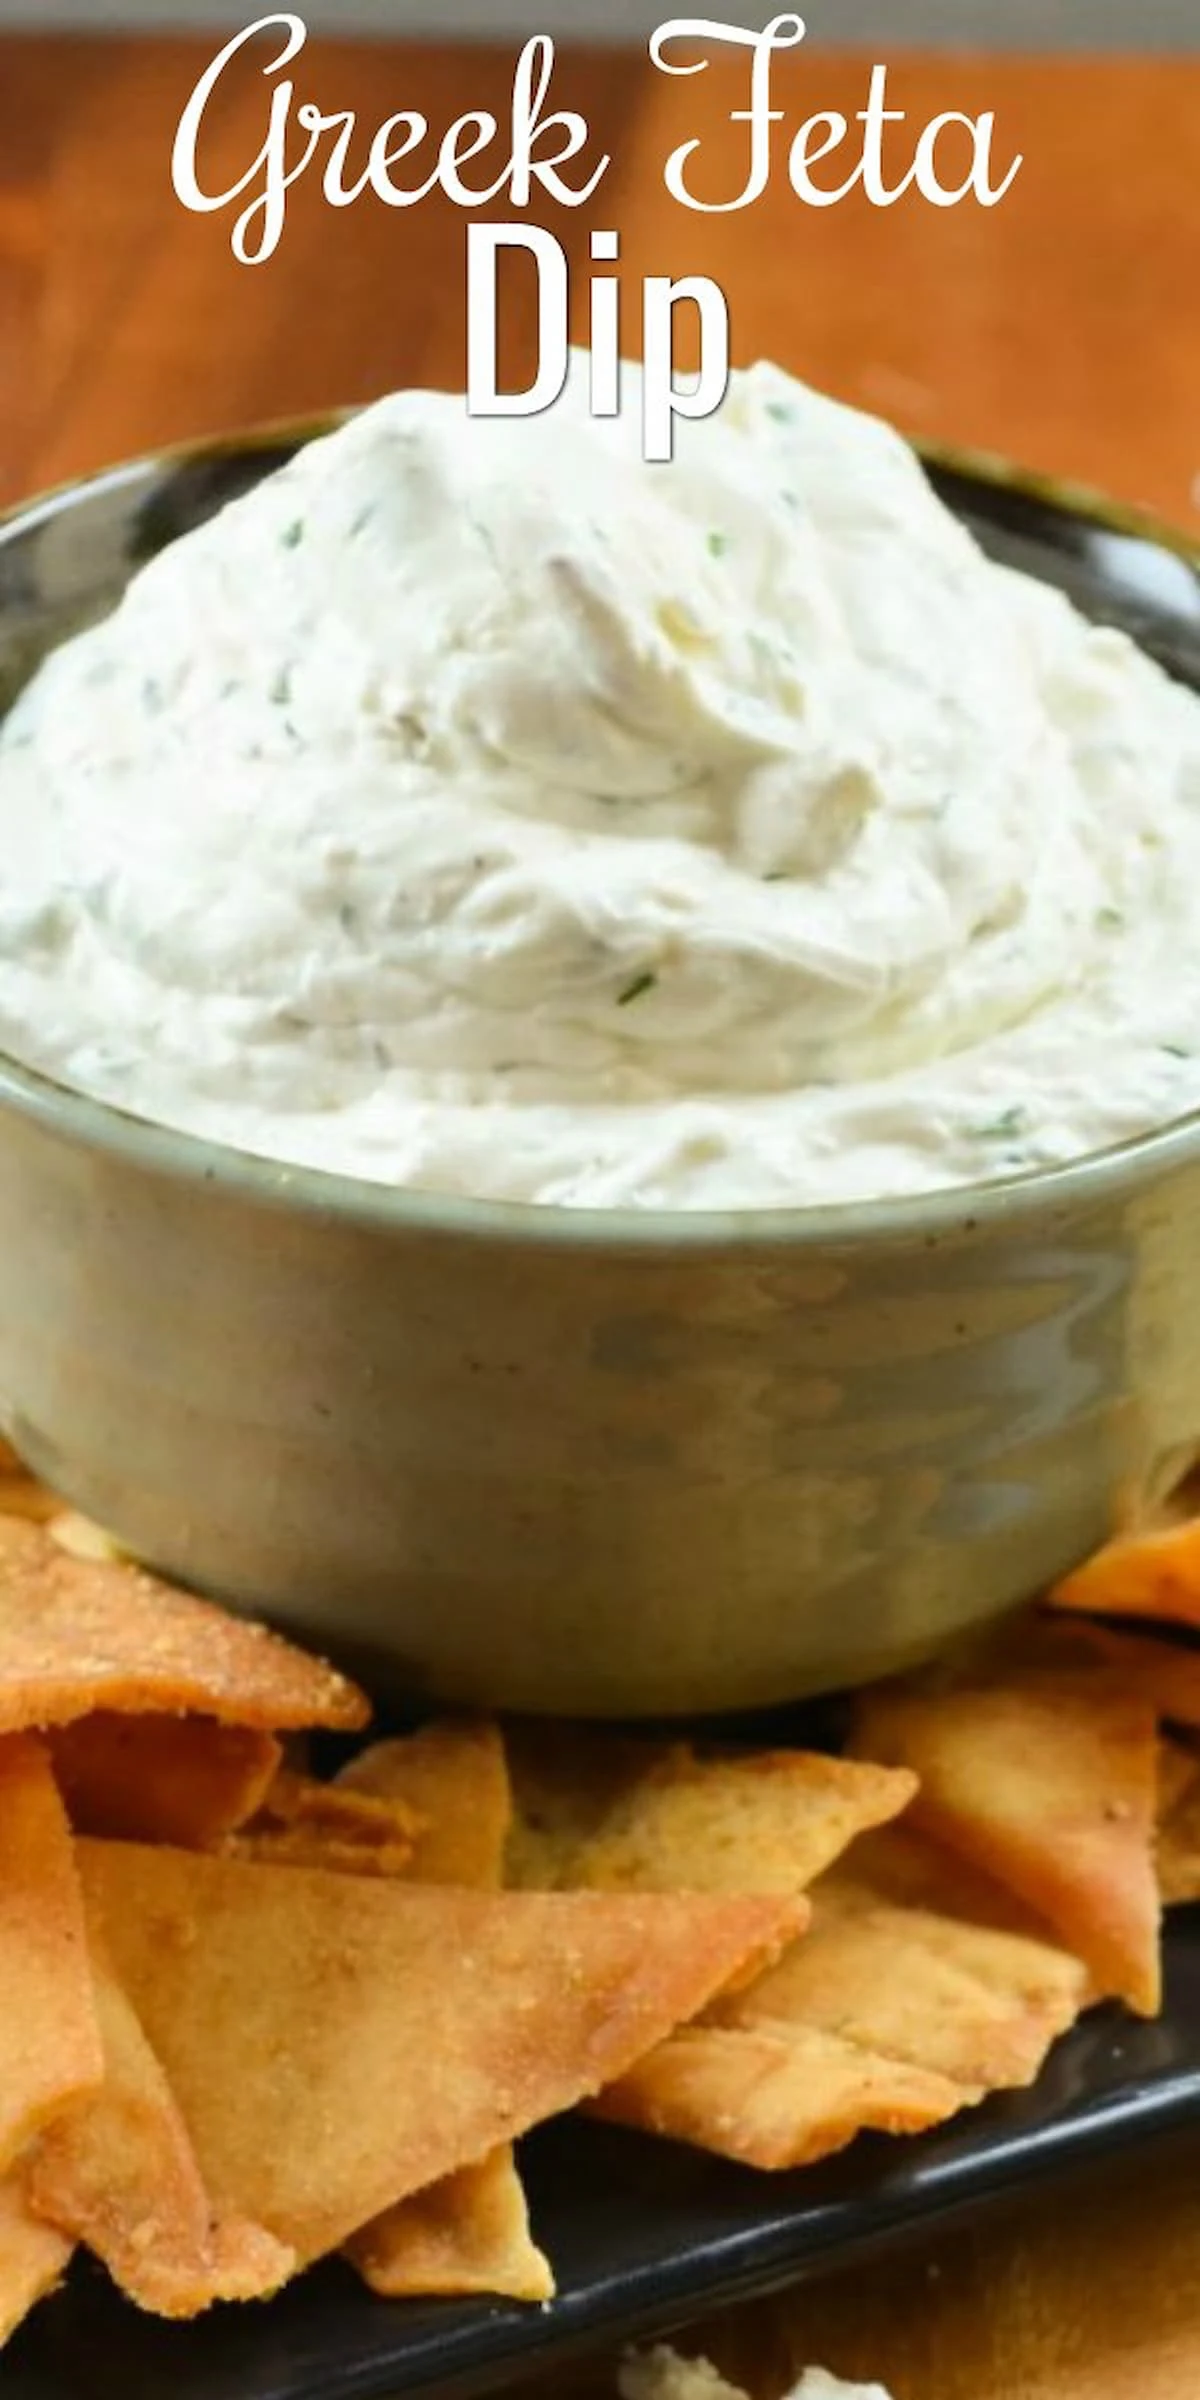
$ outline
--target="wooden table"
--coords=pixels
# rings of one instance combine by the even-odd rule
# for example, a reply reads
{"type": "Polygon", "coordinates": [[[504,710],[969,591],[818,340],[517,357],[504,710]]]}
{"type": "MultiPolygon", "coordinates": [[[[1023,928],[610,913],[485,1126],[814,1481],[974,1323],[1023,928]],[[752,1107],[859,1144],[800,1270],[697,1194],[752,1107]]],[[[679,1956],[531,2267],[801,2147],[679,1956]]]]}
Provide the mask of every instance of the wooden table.
{"type": "MultiPolygon", "coordinates": [[[[1182,525],[1200,525],[1200,204],[1195,183],[1200,61],[900,60],[891,98],[924,121],[941,107],[990,108],[1027,163],[1011,196],[992,213],[905,201],[885,215],[852,201],[818,215],[778,190],[747,216],[689,217],[664,195],[661,163],[687,132],[714,144],[743,91],[733,72],[668,84],[635,55],[596,54],[561,61],[560,102],[582,108],[616,163],[595,215],[558,213],[554,228],[582,261],[590,222],[619,225],[628,274],[713,272],[729,292],[740,359],[764,353],[919,432],[999,449],[1149,503],[1182,525]]],[[[232,263],[222,222],[186,217],[169,192],[167,159],[175,122],[213,43],[29,39],[0,41],[0,493],[7,497],[166,439],[378,393],[402,382],[462,383],[465,217],[434,201],[400,217],[368,201],[335,217],[306,183],[296,189],[278,258],[253,272],[232,263]]],[[[1197,2400],[1200,2380],[1200,2153],[1189,2147],[1171,2161],[1128,2159],[1083,2187],[1056,2188],[895,2264],[752,2310],[692,2337],[767,2400],[805,2358],[889,2381],[898,2400],[1197,2400]]],[[[513,61],[497,53],[323,45],[308,52],[303,89],[326,107],[358,108],[368,128],[399,107],[421,107],[439,130],[467,106],[505,111],[513,61]]],[[[864,104],[867,63],[809,49],[780,83],[788,113],[864,104]]],[[[240,173],[262,139],[262,85],[232,83],[213,122],[213,172],[240,173]]],[[[566,2380],[574,2394],[612,2393],[609,2368],[566,2380]]]]}
{"type": "MultiPolygon", "coordinates": [[[[555,229],[582,262],[592,222],[620,226],[627,274],[712,272],[727,288],[740,359],[766,354],[917,432],[996,448],[1152,504],[1180,523],[1200,524],[1200,219],[1195,166],[1200,60],[899,59],[890,100],[923,123],[942,107],[994,108],[1005,156],[1020,148],[1027,165],[999,208],[937,211],[912,195],[885,214],[856,199],[816,213],[779,188],[742,216],[685,213],[663,190],[662,164],[682,137],[703,132],[716,176],[729,109],[743,105],[744,67],[684,80],[659,77],[640,54],[611,52],[560,60],[560,103],[582,108],[615,164],[591,211],[556,212],[555,229]]],[[[465,214],[440,201],[398,215],[369,200],[334,216],[309,177],[293,191],[285,240],[271,265],[251,271],[232,262],[224,220],[186,216],[168,187],[169,144],[182,107],[214,43],[27,39],[0,40],[0,494],[10,496],[156,442],[380,392],[401,382],[463,383],[465,214]]],[[[312,44],[300,64],[301,89],[327,107],[358,108],[368,129],[399,107],[420,107],[439,131],[467,106],[508,114],[512,53],[312,44]]],[[[827,105],[851,114],[865,102],[868,61],[812,48],[793,56],[778,86],[790,120],[827,105]]],[[[249,72],[232,80],[212,120],[211,177],[229,182],[250,163],[263,137],[264,84],[249,72]]],[[[586,329],[586,267],[577,277],[577,332],[586,329]]]]}

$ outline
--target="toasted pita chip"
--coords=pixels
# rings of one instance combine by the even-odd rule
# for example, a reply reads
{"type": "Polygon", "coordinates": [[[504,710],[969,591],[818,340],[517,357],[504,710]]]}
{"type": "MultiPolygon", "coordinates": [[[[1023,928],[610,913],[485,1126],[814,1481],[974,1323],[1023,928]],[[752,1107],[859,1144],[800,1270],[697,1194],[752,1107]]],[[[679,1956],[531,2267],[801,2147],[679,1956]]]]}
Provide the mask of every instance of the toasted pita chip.
{"type": "MultiPolygon", "coordinates": [[[[843,1901],[849,1888],[859,1889],[867,1905],[883,1901],[1042,1942],[1051,1934],[1045,1919],[975,1863],[914,1824],[911,1810],[903,1819],[861,1837],[834,1870],[843,1901]]],[[[825,1889],[829,1877],[817,1889],[825,1889]]]]}
{"type": "Polygon", "coordinates": [[[75,1831],[107,1837],[166,1841],[182,1847],[207,1847],[240,1826],[259,1809],[276,1776],[282,1754],[278,1740],[257,1728],[224,1725],[206,1717],[125,1716],[99,1711],[47,1736],[56,1777],[75,1831]]]}
{"type": "Polygon", "coordinates": [[[1175,1906],[1200,1900],[1200,1802],[1194,1797],[1161,1831],[1157,1847],[1157,1869],[1160,1894],[1164,1906],[1175,1906]]]}
{"type": "Polygon", "coordinates": [[[266,2228],[306,2261],[338,2246],[397,2201],[476,2160],[620,2074],[677,2023],[695,2014],[738,1971],[773,1956],[803,1920],[800,1907],[773,1899],[582,1894],[486,1894],[296,1869],[286,1874],[222,1857],[86,1841],[78,1846],[86,1893],[104,1922],[117,1970],[177,2097],[215,2204],[266,2228]]]}
{"type": "Polygon", "coordinates": [[[0,1515],[21,1519],[37,1524],[46,1524],[62,1511],[62,1502],[36,1477],[27,1470],[14,1452],[9,1450],[0,1461],[0,1515]]]}
{"type": "MultiPolygon", "coordinates": [[[[506,2144],[480,2163],[466,2168],[386,2212],[347,2246],[347,2254],[373,2289],[386,2296],[485,2293],[528,2301],[548,2300],[555,2289],[550,2265],[532,2242],[526,2201],[511,2147],[506,2144]]],[[[420,1813],[425,1822],[407,1871],[412,1880],[496,1890],[502,1884],[505,1844],[512,1806],[503,1741],[498,1728],[482,1720],[450,1719],[429,1725],[414,1736],[377,1745],[352,1762],[339,1780],[343,1785],[402,1803],[420,1813]]]]}
{"type": "Polygon", "coordinates": [[[1184,1904],[1200,1899],[1200,1757],[1180,1744],[1167,1741],[1160,1743],[1158,1763],[1158,1825],[1156,1863],[1160,1894],[1164,1905],[1184,1904]]]}
{"type": "Polygon", "coordinates": [[[1105,1616],[1146,1617],[1177,1624],[1200,1626],[1200,1514],[1121,1533],[1054,1586],[1047,1596],[1051,1607],[1105,1616]]]}
{"type": "Polygon", "coordinates": [[[1138,2013],[1154,2014],[1159,2004],[1158,1896],[1153,1863],[1156,1745],[1155,1713],[1146,1703],[1086,1674],[1076,1679],[1049,1675],[957,1688],[918,1678],[864,1692],[856,1705],[854,1750],[911,1768],[921,1780],[913,1819],[1015,1891],[1091,1969],[1098,1995],[1123,1997],[1138,2013]]]}
{"type": "Polygon", "coordinates": [[[794,1892],[804,1889],[864,1829],[893,1817],[909,1804],[916,1787],[910,1774],[818,1754],[779,1752],[698,1758],[689,1746],[636,1743],[603,1734],[524,1729],[510,1747],[518,1821],[509,1853],[507,1881],[523,1888],[564,1888],[794,1892]]]}
{"type": "Polygon", "coordinates": [[[421,1824],[406,1872],[415,1881],[461,1885],[476,1889],[499,1888],[504,1878],[504,1850],[513,1810],[503,1739],[497,1726],[485,1720],[452,1718],[432,1723],[412,1736],[375,1744],[350,1762],[337,1779],[338,1787],[407,1808],[421,1824]]]}
{"type": "Polygon", "coordinates": [[[102,2057],[86,1943],[81,1897],[67,1821],[44,1746],[31,1735],[0,1739],[0,2172],[5,2173],[39,2129],[68,2104],[99,2086],[102,2057]]]}
{"type": "Polygon", "coordinates": [[[192,2318],[217,2301],[265,2297],[279,2289],[296,2267],[294,2256],[258,2227],[230,2219],[215,2222],[183,2120],[133,2009],[116,1981],[94,1918],[89,1930],[105,2067],[103,2088],[50,2125],[32,2157],[27,2175],[30,2206],[47,2225],[91,2248],[134,2304],[150,2313],[172,2318],[192,2318]]]}
{"type": "Polygon", "coordinates": [[[526,2201],[510,2147],[506,2144],[477,2165],[464,2168],[385,2214],[348,2243],[345,2251],[371,2289],[384,2298],[486,2295],[540,2303],[553,2298],[555,2287],[549,2264],[532,2241],[526,2201]]]}
{"type": "Polygon", "coordinates": [[[1054,2040],[1075,2020],[1089,1995],[1089,1975],[1082,1962],[1052,1945],[890,1902],[834,1872],[814,1889],[812,1927],[776,1964],[739,1995],[713,2004],[709,2022],[779,2030],[800,2025],[839,2035],[865,2049],[982,2089],[1025,2087],[1032,2082],[1054,2040]]]}
{"type": "Polygon", "coordinates": [[[1156,1779],[1156,1808],[1160,1829],[1200,1784],[1200,1757],[1195,1750],[1165,1736],[1158,1745],[1156,1779]]]}
{"type": "Polygon", "coordinates": [[[390,1877],[408,1874],[423,1820],[401,1801],[387,1801],[312,1778],[283,1766],[275,1776],[253,1821],[224,1846],[230,1855],[279,1866],[316,1867],[335,1871],[390,1877]]]}
{"type": "Polygon", "coordinates": [[[23,2176],[19,2171],[0,2183],[0,2350],[39,2301],[57,2288],[72,2256],[72,2242],[38,2220],[29,2207],[23,2176]]]}
{"type": "Polygon", "coordinates": [[[863,2130],[913,2134],[945,2120],[981,2096],[944,2077],[876,2055],[831,2033],[807,2027],[733,2029],[684,2027],[598,2097],[588,2113],[709,2150],[767,2171],[808,2165],[843,2148],[863,2130]]]}
{"type": "Polygon", "coordinates": [[[504,1740],[513,1804],[503,1879],[509,1888],[536,1889],[571,1888],[575,1863],[600,1836],[609,1818],[650,1769],[670,1754],[667,1746],[593,1727],[548,1720],[506,1725],[504,1740]]]}
{"type": "Polygon", "coordinates": [[[1026,1639],[1026,1664],[1076,1675],[1089,1670],[1107,1677],[1112,1685],[1147,1702],[1162,1719],[1184,1727],[1200,1728],[1200,1653],[1171,1638],[1132,1632],[1079,1619],[1042,1617],[1031,1621],[1026,1639]]]}
{"type": "Polygon", "coordinates": [[[133,1566],[71,1557],[39,1527],[0,1517],[0,1732],[63,1725],[101,1709],[126,1713],[192,1712],[273,1732],[316,1726],[353,1729],[365,1723],[370,1712],[363,1696],[333,1669],[297,1650],[265,1628],[178,1591],[133,1566]]]}

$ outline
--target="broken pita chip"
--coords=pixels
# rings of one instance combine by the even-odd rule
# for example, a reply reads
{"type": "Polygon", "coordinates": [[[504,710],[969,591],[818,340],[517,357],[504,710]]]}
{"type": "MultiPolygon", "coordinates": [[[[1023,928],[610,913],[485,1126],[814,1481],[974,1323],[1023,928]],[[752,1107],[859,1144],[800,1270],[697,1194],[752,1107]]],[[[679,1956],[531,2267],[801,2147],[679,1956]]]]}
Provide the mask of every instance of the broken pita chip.
{"type": "Polygon", "coordinates": [[[689,1746],[636,1743],[598,1733],[546,1737],[526,1729],[513,1751],[518,1832],[509,1850],[508,1882],[525,1888],[801,1892],[861,1831],[893,1817],[909,1804],[916,1787],[909,1773],[818,1754],[782,1751],[699,1758],[689,1746]],[[586,1823],[573,1803],[581,1785],[589,1793],[586,1823]]]}
{"type": "Polygon", "coordinates": [[[714,2003],[708,2021],[746,2027],[809,2027],[844,2037],[865,2049],[982,2089],[1021,2088],[1031,2084],[1054,2040],[1074,2022],[1089,1997],[1089,1975],[1081,1961],[1049,1944],[875,1897],[835,1871],[815,1889],[812,1927],[777,1963],[738,1996],[714,2003]]]}
{"type": "Polygon", "coordinates": [[[1200,1514],[1121,1533],[1051,1588],[1046,1598],[1053,1608],[1105,1616],[1146,1617],[1164,1622],[1200,1627],[1200,1514]]]}
{"type": "Polygon", "coordinates": [[[475,2165],[462,2169],[384,2215],[346,2244],[346,2254],[371,2289],[383,2297],[492,2295],[535,2304],[553,2298],[555,2286],[550,2266],[531,2238],[526,2200],[508,2144],[475,2165]]]}
{"type": "Polygon", "coordinates": [[[101,2047],[86,1943],[82,1903],[68,1824],[44,1746],[30,1735],[0,1739],[0,2172],[6,2173],[36,2133],[67,2105],[98,2087],[102,2072],[101,2047]]]}
{"type": "Polygon", "coordinates": [[[75,1831],[99,1836],[162,1841],[185,1847],[207,1847],[236,1829],[259,1810],[278,1772],[282,1751],[277,1739],[257,1728],[224,1725],[204,1717],[125,1716],[100,1711],[47,1735],[57,1781],[75,1831]]]}
{"type": "Polygon", "coordinates": [[[353,1730],[365,1723],[370,1712],[364,1696],[322,1661],[311,1658],[265,1628],[176,1590],[132,1565],[71,1557],[36,1525],[0,1518],[0,1732],[63,1725],[99,1709],[128,1713],[199,1713],[229,1723],[280,1731],[320,1726],[353,1730]]]}
{"type": "Polygon", "coordinates": [[[144,2311],[169,2318],[192,2318],[218,2300],[260,2299],[278,2290],[296,2268],[293,2256],[259,2228],[233,2220],[215,2221],[181,2114],[134,2011],[112,1973],[97,1925],[92,1923],[90,1941],[104,2051],[104,2082],[98,2094],[59,2117],[44,2134],[28,2166],[29,2205],[48,2226],[90,2248],[128,2297],[144,2311]]]}
{"type": "Polygon", "coordinates": [[[252,1823],[225,1845],[230,1855],[280,1866],[299,1866],[387,1877],[408,1874],[423,1821],[402,1802],[385,1800],[317,1780],[283,1766],[275,1776],[252,1823]]]}
{"type": "MultiPolygon", "coordinates": [[[[372,2289],[385,2296],[489,2294],[527,2301],[547,2300],[555,2290],[550,2266],[531,2239],[526,2200],[510,2145],[506,2146],[395,2206],[353,2239],[346,2252],[372,2289]]],[[[500,1729],[486,1721],[462,1718],[432,1723],[413,1736],[375,1745],[350,1764],[339,1779],[342,1785],[395,1801],[419,1812],[424,1822],[406,1873],[415,1881],[451,1883],[478,1889],[500,1888],[512,1802],[500,1729]]]]}
{"type": "Polygon", "coordinates": [[[798,1907],[778,1899],[606,1894],[491,1894],[295,1869],[286,1874],[219,1856],[84,1841],[78,1847],[87,1900],[103,1920],[116,1969],[177,2098],[215,2205],[265,2228],[306,2262],[338,2246],[389,2207],[597,2091],[714,1996],[739,1971],[773,1957],[801,1921],[798,1907]]]}
{"type": "Polygon", "coordinates": [[[854,1749],[866,1755],[908,1766],[921,1781],[913,1820],[1017,1893],[1090,1968],[1098,1995],[1122,1997],[1136,2012],[1152,2016],[1160,2005],[1159,1906],[1153,1859],[1157,1733],[1154,1712],[1146,1702],[1085,1674],[1077,1679],[1048,1675],[958,1687],[915,1679],[865,1691],[856,1704],[854,1749]]]}
{"type": "Polygon", "coordinates": [[[944,2077],[870,2052],[831,2033],[809,2027],[745,2028],[684,2027],[601,2094],[588,2113],[695,2146],[764,2170],[777,2171],[809,2165],[842,2149],[863,2130],[909,2135],[943,2122],[981,2096],[944,2077]]]}
{"type": "Polygon", "coordinates": [[[0,2350],[40,2300],[55,2290],[64,2276],[73,2251],[71,2241],[39,2221],[28,2205],[23,2174],[19,2170],[0,2183],[0,2350]]]}
{"type": "Polygon", "coordinates": [[[513,1809],[503,1738],[497,1726],[483,1719],[452,1718],[431,1723],[415,1734],[373,1745],[349,1763],[337,1779],[338,1787],[406,1808],[420,1822],[407,1872],[417,1882],[459,1884],[476,1889],[499,1888],[504,1878],[504,1851],[513,1809]]]}

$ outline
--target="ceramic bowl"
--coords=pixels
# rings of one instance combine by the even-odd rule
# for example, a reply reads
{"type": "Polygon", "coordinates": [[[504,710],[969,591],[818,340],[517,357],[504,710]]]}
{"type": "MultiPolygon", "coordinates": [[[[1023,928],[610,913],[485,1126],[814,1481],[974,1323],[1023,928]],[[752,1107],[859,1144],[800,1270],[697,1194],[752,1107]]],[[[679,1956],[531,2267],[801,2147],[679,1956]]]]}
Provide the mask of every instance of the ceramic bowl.
{"type": "MultiPolygon", "coordinates": [[[[558,1211],[417,1196],[267,1163],[154,1127],[50,1084],[10,1061],[0,1064],[0,1422],[35,1468],[149,1563],[294,1628],[390,1689],[482,1706],[621,1716],[746,1709],[853,1683],[916,1660],[1029,1596],[1200,1450],[1200,1125],[1194,1120],[1080,1164],[966,1192],[854,1208],[683,1216],[558,1211]]],[[[137,564],[273,468],[317,425],[186,450],[108,473],[20,509],[0,530],[0,676],[9,695],[48,646],[110,605],[137,564]]],[[[1129,628],[1175,672],[1200,684],[1200,579],[1182,544],[1075,492],[1052,491],[987,460],[932,459],[939,490],[994,554],[1060,584],[1090,613],[1129,628]]]]}

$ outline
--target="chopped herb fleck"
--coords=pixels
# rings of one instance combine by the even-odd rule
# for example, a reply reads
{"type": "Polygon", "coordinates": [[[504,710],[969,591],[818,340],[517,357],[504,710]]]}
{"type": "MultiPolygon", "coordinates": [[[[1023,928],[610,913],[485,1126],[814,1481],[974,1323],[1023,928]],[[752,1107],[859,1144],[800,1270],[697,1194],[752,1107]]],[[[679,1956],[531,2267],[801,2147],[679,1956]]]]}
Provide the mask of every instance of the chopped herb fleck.
{"type": "Polygon", "coordinates": [[[1160,1045],[1164,1053],[1178,1059],[1189,1059],[1194,1054],[1189,1047],[1171,1042],[1166,1042],[1160,1045]]]}
{"type": "Polygon", "coordinates": [[[1113,930],[1121,928],[1125,922],[1124,912],[1115,906],[1106,905],[1098,911],[1096,921],[1098,925],[1104,928],[1113,930]]]}
{"type": "Polygon", "coordinates": [[[149,678],[144,681],[142,688],[142,702],[148,714],[161,714],[165,704],[165,696],[162,684],[157,678],[149,678]]]}
{"type": "Polygon", "coordinates": [[[284,530],[281,536],[281,546],[289,551],[299,546],[304,537],[305,526],[303,518],[296,518],[284,530]]]}
{"type": "Polygon", "coordinates": [[[772,644],[762,635],[756,631],[751,633],[749,639],[750,650],[759,668],[772,669],[776,662],[776,654],[772,644]]]}
{"type": "Polygon", "coordinates": [[[353,902],[343,902],[338,909],[338,920],[342,930],[348,933],[356,932],[359,922],[359,911],[353,902]]]}
{"type": "Polygon", "coordinates": [[[272,683],[269,697],[275,706],[288,706],[292,697],[292,678],[290,669],[284,668],[276,677],[272,683]]]}
{"type": "Polygon", "coordinates": [[[762,879],[765,884],[777,884],[791,880],[789,872],[785,870],[773,870],[764,875],[762,879]]]}
{"type": "Polygon", "coordinates": [[[359,510],[352,521],[349,531],[351,540],[358,537],[372,521],[376,513],[375,503],[368,503],[359,510]]]}
{"type": "Polygon", "coordinates": [[[653,973],[645,972],[634,979],[618,997],[618,1005],[624,1007],[632,1004],[655,987],[659,978],[653,973]]]}
{"type": "Polygon", "coordinates": [[[791,424],[794,420],[795,413],[793,407],[789,404],[775,399],[766,403],[766,413],[775,422],[781,424],[791,424]]]}
{"type": "Polygon", "coordinates": [[[730,547],[730,539],[725,533],[714,528],[709,533],[707,539],[707,545],[709,553],[715,560],[719,560],[727,554],[730,547]]]}
{"type": "Polygon", "coordinates": [[[972,1130],[976,1139],[1006,1141],[1016,1138],[1025,1130],[1026,1110],[1018,1104],[1009,1108],[993,1121],[975,1126],[972,1130]]]}
{"type": "Polygon", "coordinates": [[[473,516],[469,519],[473,531],[494,565],[501,565],[495,537],[490,526],[483,519],[473,516]]]}

